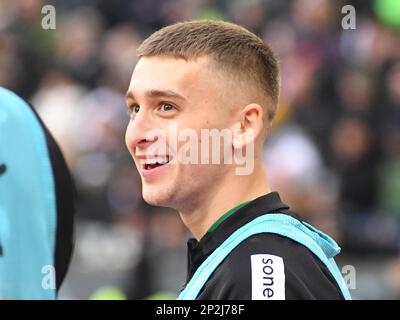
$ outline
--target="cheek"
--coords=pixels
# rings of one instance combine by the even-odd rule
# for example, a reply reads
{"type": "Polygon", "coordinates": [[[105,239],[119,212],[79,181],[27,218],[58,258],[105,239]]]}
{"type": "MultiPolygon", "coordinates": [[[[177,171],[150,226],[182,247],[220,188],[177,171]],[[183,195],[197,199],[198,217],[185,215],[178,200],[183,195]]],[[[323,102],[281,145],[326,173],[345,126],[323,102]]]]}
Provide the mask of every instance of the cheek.
{"type": "Polygon", "coordinates": [[[213,179],[218,176],[218,166],[209,164],[208,165],[202,164],[181,164],[177,174],[185,177],[181,179],[182,184],[189,185],[187,184],[194,185],[205,185],[209,186],[210,183],[212,183],[213,179]]]}
{"type": "Polygon", "coordinates": [[[132,142],[131,127],[131,121],[130,121],[127,127],[125,134],[125,143],[129,151],[132,153],[133,149],[132,148],[132,142]]]}

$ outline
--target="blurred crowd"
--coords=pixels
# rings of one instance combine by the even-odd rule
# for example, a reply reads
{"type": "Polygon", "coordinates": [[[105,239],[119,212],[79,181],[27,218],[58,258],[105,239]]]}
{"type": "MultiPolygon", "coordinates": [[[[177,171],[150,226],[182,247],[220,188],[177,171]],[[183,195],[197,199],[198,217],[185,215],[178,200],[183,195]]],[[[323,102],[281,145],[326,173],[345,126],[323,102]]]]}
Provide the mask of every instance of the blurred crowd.
{"type": "MultiPolygon", "coordinates": [[[[176,292],[183,283],[185,274],[185,240],[190,236],[173,210],[147,206],[140,197],[140,181],[124,142],[125,129],[128,123],[124,98],[136,60],[135,51],[143,39],[161,27],[174,22],[192,19],[221,19],[243,25],[263,38],[276,53],[280,61],[282,76],[282,96],[272,135],[265,146],[265,163],[272,188],[279,191],[283,199],[305,219],[335,237],[347,253],[370,254],[397,254],[400,247],[400,22],[389,15],[394,1],[369,1],[293,0],[289,1],[267,0],[117,0],[113,1],[101,0],[0,0],[0,85],[11,89],[30,101],[37,110],[60,144],[75,178],[79,194],[76,260],[72,266],[84,273],[119,271],[124,273],[118,284],[128,298],[142,299],[155,292],[176,292]],[[343,30],[341,9],[347,3],[356,8],[356,30],[343,30]],[[56,30],[42,29],[42,6],[52,4],[56,10],[56,30]]],[[[392,278],[400,275],[400,265],[393,264],[389,272],[392,278]]],[[[81,297],[71,289],[67,296],[81,297]]]]}

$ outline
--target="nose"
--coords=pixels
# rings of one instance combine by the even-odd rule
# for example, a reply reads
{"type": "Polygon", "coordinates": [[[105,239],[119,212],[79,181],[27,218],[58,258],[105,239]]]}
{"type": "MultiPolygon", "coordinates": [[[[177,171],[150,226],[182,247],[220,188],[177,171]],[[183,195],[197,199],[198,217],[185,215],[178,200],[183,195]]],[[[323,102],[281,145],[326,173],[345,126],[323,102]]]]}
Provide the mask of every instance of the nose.
{"type": "Polygon", "coordinates": [[[128,125],[125,138],[127,147],[133,157],[137,149],[145,149],[151,144],[157,140],[157,136],[152,134],[151,134],[155,127],[154,126],[151,118],[144,111],[140,111],[140,112],[136,114],[135,118],[131,119],[128,125]]]}

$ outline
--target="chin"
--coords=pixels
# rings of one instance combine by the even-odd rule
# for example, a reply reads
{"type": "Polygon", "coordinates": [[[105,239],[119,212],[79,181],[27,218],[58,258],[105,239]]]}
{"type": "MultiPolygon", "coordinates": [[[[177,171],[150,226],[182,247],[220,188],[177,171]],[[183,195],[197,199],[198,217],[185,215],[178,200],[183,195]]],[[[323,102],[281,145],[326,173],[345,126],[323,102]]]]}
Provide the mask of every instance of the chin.
{"type": "Polygon", "coordinates": [[[172,196],[164,189],[162,188],[157,188],[157,190],[154,189],[156,188],[149,188],[143,187],[142,193],[144,201],[151,205],[156,206],[161,206],[166,207],[170,206],[172,196]]]}

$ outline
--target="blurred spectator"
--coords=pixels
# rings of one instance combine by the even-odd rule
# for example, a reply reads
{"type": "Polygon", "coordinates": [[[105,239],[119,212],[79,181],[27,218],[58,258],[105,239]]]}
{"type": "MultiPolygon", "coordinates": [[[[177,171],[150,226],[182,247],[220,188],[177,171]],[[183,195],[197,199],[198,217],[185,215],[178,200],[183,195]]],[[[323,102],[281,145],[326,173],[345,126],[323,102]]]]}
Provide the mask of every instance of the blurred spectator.
{"type": "Polygon", "coordinates": [[[128,299],[143,299],[148,298],[153,294],[159,292],[168,293],[176,298],[179,291],[185,280],[186,270],[186,266],[183,262],[186,258],[185,250],[187,244],[181,239],[187,237],[186,230],[183,225],[177,212],[170,209],[145,206],[145,214],[148,215],[145,236],[142,245],[141,255],[137,264],[132,268],[129,279],[125,288],[128,299]]]}
{"type": "Polygon", "coordinates": [[[58,26],[56,30],[57,35],[56,54],[57,65],[62,69],[64,73],[68,75],[73,79],[83,84],[90,86],[96,85],[96,79],[100,74],[100,70],[101,66],[99,60],[100,53],[101,35],[103,31],[101,15],[95,10],[89,7],[80,7],[79,9],[75,9],[66,13],[66,14],[59,18],[58,26]]]}
{"type": "Polygon", "coordinates": [[[380,165],[380,170],[379,201],[380,207],[390,214],[400,215],[400,199],[398,195],[400,194],[400,62],[396,63],[388,71],[385,83],[386,85],[386,99],[382,102],[387,106],[382,113],[381,128],[381,142],[385,156],[380,165]]]}
{"type": "Polygon", "coordinates": [[[369,128],[365,123],[358,119],[346,118],[338,122],[332,133],[333,162],[332,166],[334,167],[341,177],[341,198],[344,208],[347,204],[350,208],[347,210],[349,214],[371,209],[373,208],[376,202],[376,188],[377,184],[376,177],[376,161],[377,151],[374,147],[374,142],[373,137],[369,128]]]}

